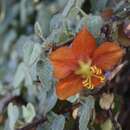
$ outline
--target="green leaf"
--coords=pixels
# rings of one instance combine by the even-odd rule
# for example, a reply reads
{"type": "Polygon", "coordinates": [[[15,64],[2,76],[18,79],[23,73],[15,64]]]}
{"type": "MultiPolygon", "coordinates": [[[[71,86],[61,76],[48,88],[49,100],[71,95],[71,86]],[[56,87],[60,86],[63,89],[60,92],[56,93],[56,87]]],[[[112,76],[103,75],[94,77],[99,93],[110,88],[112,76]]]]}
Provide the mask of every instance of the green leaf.
{"type": "Polygon", "coordinates": [[[21,25],[25,25],[27,22],[27,10],[26,6],[27,2],[26,4],[27,0],[22,0],[20,3],[20,19],[21,25]]]}
{"type": "Polygon", "coordinates": [[[35,63],[39,57],[42,51],[41,48],[40,44],[34,44],[32,52],[30,56],[29,66],[30,65],[31,65],[35,63]]]}
{"type": "Polygon", "coordinates": [[[33,94],[35,90],[34,91],[33,84],[33,77],[32,79],[33,74],[31,74],[35,72],[33,72],[31,73],[32,70],[31,70],[33,66],[29,67],[24,63],[22,61],[18,67],[18,68],[14,77],[13,83],[13,87],[16,88],[20,88],[15,90],[17,91],[14,91],[14,94],[18,95],[20,91],[21,86],[22,88],[21,83],[24,81],[26,88],[27,86],[28,92],[29,94],[30,92],[30,96],[32,92],[33,94]]]}
{"type": "Polygon", "coordinates": [[[41,89],[38,96],[39,102],[39,107],[38,105],[39,111],[39,113],[43,114],[44,116],[55,106],[57,99],[57,97],[55,93],[54,88],[52,88],[48,91],[47,91],[43,89],[45,88],[41,89]]]}
{"type": "Polygon", "coordinates": [[[77,28],[77,33],[81,28],[81,27],[85,25],[86,26],[87,26],[90,32],[97,38],[100,34],[101,27],[103,26],[103,21],[101,17],[100,16],[92,15],[88,15],[87,17],[83,17],[79,23],[79,24],[77,28]]]}
{"type": "Polygon", "coordinates": [[[73,7],[68,14],[68,17],[74,17],[78,16],[79,10],[77,8],[73,7]]]}
{"type": "Polygon", "coordinates": [[[56,29],[52,31],[52,32],[47,39],[48,42],[53,44],[54,43],[59,45],[63,45],[62,44],[67,42],[68,40],[72,39],[72,37],[69,33],[72,31],[68,32],[68,30],[66,33],[66,29],[68,28],[61,27],[63,28],[56,29]],[[68,34],[69,34],[69,35],[68,36],[68,34]]]}
{"type": "Polygon", "coordinates": [[[85,0],[76,0],[76,7],[81,7],[85,0]]]}
{"type": "Polygon", "coordinates": [[[113,130],[113,126],[111,120],[109,119],[107,120],[102,124],[101,125],[101,130],[113,130]]]}
{"type": "Polygon", "coordinates": [[[4,96],[7,92],[7,91],[5,87],[0,80],[0,95],[4,96]]]}
{"type": "Polygon", "coordinates": [[[30,60],[30,56],[32,52],[33,48],[33,44],[34,44],[31,40],[27,39],[28,40],[24,43],[23,48],[23,59],[26,64],[28,64],[28,63],[30,60]]]}
{"type": "Polygon", "coordinates": [[[41,27],[39,23],[37,21],[34,26],[34,30],[36,35],[42,39],[43,41],[47,41],[46,40],[43,36],[42,28],[41,27]]]}
{"type": "Polygon", "coordinates": [[[49,89],[51,90],[47,92],[46,103],[46,108],[44,112],[46,113],[50,111],[55,105],[57,101],[57,94],[56,96],[55,89],[53,88],[51,89],[49,89]]]}
{"type": "Polygon", "coordinates": [[[97,0],[91,0],[90,3],[91,3],[91,7],[92,11],[95,11],[96,9],[97,0]]]}
{"type": "Polygon", "coordinates": [[[74,5],[76,0],[69,0],[65,8],[64,9],[62,14],[63,16],[67,16],[70,10],[74,5]]]}
{"type": "Polygon", "coordinates": [[[48,35],[50,32],[49,24],[52,17],[51,11],[45,6],[42,4],[41,5],[39,8],[39,9],[36,20],[40,25],[41,28],[43,33],[44,37],[48,36],[48,35]]]}
{"type": "Polygon", "coordinates": [[[63,115],[60,115],[56,117],[52,123],[51,128],[51,130],[63,130],[64,128],[65,123],[65,119],[63,115]]]}
{"type": "Polygon", "coordinates": [[[0,126],[0,130],[3,130],[5,128],[2,126],[0,126]]]}
{"type": "Polygon", "coordinates": [[[27,66],[25,66],[25,71],[24,69],[25,77],[25,85],[28,87],[33,85],[33,83],[32,76],[30,72],[30,68],[27,66]]]}
{"type": "Polygon", "coordinates": [[[20,86],[20,85],[23,81],[25,77],[25,67],[24,63],[20,63],[15,74],[13,82],[13,87],[16,88],[20,86]]]}
{"type": "Polygon", "coordinates": [[[54,29],[58,29],[62,27],[63,25],[63,21],[64,23],[65,17],[60,13],[55,15],[54,15],[50,22],[50,30],[53,31],[54,29]]]}
{"type": "MultiPolygon", "coordinates": [[[[55,127],[55,128],[61,126],[61,128],[60,129],[54,129],[54,130],[61,130],[61,128],[64,128],[63,124],[64,125],[64,117],[62,115],[58,115],[57,114],[51,111],[51,112],[48,113],[46,116],[47,116],[48,121],[44,122],[42,129],[40,129],[40,130],[43,130],[44,129],[44,130],[52,130],[55,127]],[[61,118],[58,120],[58,118],[61,118]],[[57,124],[55,124],[56,122],[57,124]],[[56,125],[58,125],[56,126],[56,125]]],[[[39,129],[38,130],[39,130],[39,129]]]]}
{"type": "Polygon", "coordinates": [[[41,29],[40,25],[37,21],[34,26],[35,33],[39,36],[43,35],[43,33],[41,29]]]}
{"type": "Polygon", "coordinates": [[[116,5],[114,9],[113,7],[113,12],[119,11],[120,13],[124,7],[125,3],[125,1],[119,1],[116,5]]]}
{"type": "Polygon", "coordinates": [[[3,47],[4,54],[5,52],[6,54],[9,50],[11,46],[11,45],[15,39],[16,39],[17,35],[15,30],[10,30],[5,36],[3,47]]]}
{"type": "Polygon", "coordinates": [[[13,105],[11,102],[8,106],[7,110],[9,122],[9,126],[10,130],[14,130],[15,126],[15,124],[19,116],[19,112],[18,107],[14,105],[13,105]]]}
{"type": "Polygon", "coordinates": [[[93,107],[94,109],[94,98],[91,96],[90,96],[86,98],[84,103],[83,104],[80,108],[79,111],[80,115],[79,124],[79,129],[82,130],[88,130],[88,125],[92,112],[93,107]]]}
{"type": "Polygon", "coordinates": [[[38,109],[40,114],[46,113],[44,111],[46,108],[45,109],[46,105],[45,107],[46,102],[47,92],[42,89],[44,88],[41,88],[37,95],[38,101],[38,109]]]}
{"type": "Polygon", "coordinates": [[[36,114],[34,106],[30,103],[28,103],[27,106],[22,106],[22,109],[23,117],[26,123],[30,123],[32,121],[36,114]]]}
{"type": "Polygon", "coordinates": [[[23,58],[25,59],[23,59],[26,64],[31,65],[35,63],[38,59],[40,55],[42,50],[41,49],[41,48],[40,44],[36,43],[32,42],[34,41],[28,40],[27,40],[23,47],[23,51],[24,55],[23,58]]]}
{"type": "Polygon", "coordinates": [[[72,96],[67,99],[68,101],[72,103],[76,102],[79,98],[79,94],[74,95],[76,96],[72,96]]]}
{"type": "Polygon", "coordinates": [[[44,58],[46,59],[43,59],[39,61],[38,60],[37,67],[37,72],[41,82],[42,82],[43,86],[46,90],[49,90],[52,86],[53,79],[52,72],[53,72],[52,67],[48,58],[44,58]]]}
{"type": "Polygon", "coordinates": [[[4,130],[10,130],[9,121],[9,119],[7,119],[4,126],[4,130]]]}
{"type": "Polygon", "coordinates": [[[99,11],[103,10],[106,6],[108,1],[109,0],[90,0],[91,4],[92,11],[96,12],[99,11]]]}
{"type": "Polygon", "coordinates": [[[66,17],[69,13],[73,7],[77,7],[80,8],[84,2],[86,0],[69,0],[63,11],[62,15],[66,17]]]}

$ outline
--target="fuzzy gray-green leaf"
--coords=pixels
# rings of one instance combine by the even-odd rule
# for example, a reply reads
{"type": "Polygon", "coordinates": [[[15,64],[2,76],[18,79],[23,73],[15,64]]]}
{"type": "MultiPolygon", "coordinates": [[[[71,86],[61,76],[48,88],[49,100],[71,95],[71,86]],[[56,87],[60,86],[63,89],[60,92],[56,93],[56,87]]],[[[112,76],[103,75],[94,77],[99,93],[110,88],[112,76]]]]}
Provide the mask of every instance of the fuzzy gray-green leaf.
{"type": "Polygon", "coordinates": [[[65,119],[64,116],[60,115],[56,117],[53,122],[51,128],[51,130],[63,130],[64,128],[65,123],[65,119]]]}
{"type": "Polygon", "coordinates": [[[24,80],[25,76],[25,72],[24,69],[25,71],[25,67],[24,63],[20,63],[15,74],[13,82],[13,87],[15,87],[15,88],[19,87],[23,80],[24,80]]]}
{"type": "Polygon", "coordinates": [[[35,111],[34,106],[30,103],[28,103],[27,106],[22,106],[22,109],[23,117],[26,123],[30,123],[32,121],[36,114],[35,111]]]}
{"type": "Polygon", "coordinates": [[[14,130],[15,126],[15,124],[19,116],[19,112],[18,107],[14,105],[11,103],[8,105],[8,111],[7,109],[8,113],[9,125],[10,130],[14,130]]]}
{"type": "Polygon", "coordinates": [[[38,61],[37,66],[37,72],[41,82],[42,82],[44,88],[48,90],[49,90],[52,85],[53,80],[52,82],[53,78],[52,77],[52,67],[50,63],[48,58],[45,58],[45,59],[38,61]]]}
{"type": "Polygon", "coordinates": [[[81,27],[85,25],[86,26],[87,26],[90,32],[96,37],[98,37],[100,33],[101,29],[101,28],[103,25],[103,21],[101,17],[102,16],[91,15],[86,16],[88,17],[83,17],[79,23],[79,25],[77,27],[77,31],[79,31],[81,27]]]}
{"type": "Polygon", "coordinates": [[[88,124],[92,114],[92,110],[94,107],[94,101],[93,97],[89,96],[91,97],[87,97],[84,102],[82,106],[80,108],[79,112],[80,112],[79,127],[80,130],[88,130],[88,124]]]}

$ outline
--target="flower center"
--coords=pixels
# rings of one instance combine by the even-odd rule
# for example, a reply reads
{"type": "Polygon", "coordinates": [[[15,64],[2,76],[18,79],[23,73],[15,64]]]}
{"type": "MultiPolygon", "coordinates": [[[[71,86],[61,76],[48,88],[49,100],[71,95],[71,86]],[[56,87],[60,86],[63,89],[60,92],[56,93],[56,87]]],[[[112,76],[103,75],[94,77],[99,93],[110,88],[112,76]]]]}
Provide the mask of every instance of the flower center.
{"type": "Polygon", "coordinates": [[[91,65],[91,62],[90,61],[86,63],[87,62],[79,61],[79,67],[75,72],[75,74],[80,75],[81,75],[83,79],[84,79],[82,83],[84,87],[88,88],[89,89],[93,89],[95,87],[93,83],[92,82],[91,77],[93,77],[97,78],[100,82],[100,83],[104,83],[105,79],[105,75],[104,77],[102,70],[96,66],[95,65],[91,65]]]}
{"type": "Polygon", "coordinates": [[[79,67],[76,71],[75,73],[78,75],[80,75],[84,78],[92,76],[91,75],[91,71],[90,66],[91,68],[91,63],[90,62],[86,63],[82,61],[79,61],[79,67]]]}

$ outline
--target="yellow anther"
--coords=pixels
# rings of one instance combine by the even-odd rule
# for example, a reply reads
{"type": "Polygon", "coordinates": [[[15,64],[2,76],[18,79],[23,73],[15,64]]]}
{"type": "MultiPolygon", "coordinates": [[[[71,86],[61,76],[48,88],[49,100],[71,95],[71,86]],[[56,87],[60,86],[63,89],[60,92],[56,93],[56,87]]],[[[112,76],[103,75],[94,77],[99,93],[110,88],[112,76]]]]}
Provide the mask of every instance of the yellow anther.
{"type": "Polygon", "coordinates": [[[94,65],[93,67],[92,65],[90,69],[93,74],[100,75],[102,74],[102,70],[94,65]]]}
{"type": "Polygon", "coordinates": [[[96,65],[92,65],[91,67],[91,63],[89,60],[87,63],[82,61],[79,61],[79,68],[74,72],[76,73],[74,74],[81,75],[84,80],[82,83],[84,85],[82,86],[89,89],[93,89],[95,87],[93,83],[92,82],[91,78],[94,77],[95,77],[100,80],[101,83],[104,83],[105,81],[105,76],[103,74],[102,69],[98,68],[96,65]]]}
{"type": "Polygon", "coordinates": [[[90,78],[85,78],[87,79],[82,82],[84,87],[88,88],[89,89],[93,89],[94,87],[92,83],[90,78]]]}

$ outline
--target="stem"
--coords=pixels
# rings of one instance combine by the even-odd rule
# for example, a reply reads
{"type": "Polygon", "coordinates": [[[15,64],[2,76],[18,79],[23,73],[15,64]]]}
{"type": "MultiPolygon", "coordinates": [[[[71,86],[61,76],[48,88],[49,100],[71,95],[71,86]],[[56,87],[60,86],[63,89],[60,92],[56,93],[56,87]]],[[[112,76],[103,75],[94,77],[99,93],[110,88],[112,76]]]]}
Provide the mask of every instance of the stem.
{"type": "Polygon", "coordinates": [[[111,109],[109,109],[108,112],[110,118],[112,122],[114,129],[115,130],[120,130],[120,125],[119,127],[118,123],[114,118],[114,116],[111,109]]]}
{"type": "Polygon", "coordinates": [[[5,107],[11,102],[18,99],[19,100],[20,100],[24,102],[21,96],[13,96],[12,94],[8,93],[0,100],[0,111],[1,113],[4,109],[4,107],[5,107]]]}
{"type": "MultiPolygon", "coordinates": [[[[47,121],[47,118],[43,117],[41,118],[36,120],[32,122],[21,128],[15,129],[18,130],[28,130],[32,128],[36,128],[39,124],[40,125],[46,121],[47,121]]],[[[76,108],[80,106],[80,103],[78,103],[70,107],[65,109],[58,112],[58,114],[63,114],[69,112],[71,112],[76,108]]]]}
{"type": "Polygon", "coordinates": [[[77,7],[74,7],[79,10],[79,11],[83,16],[88,17],[88,16],[81,8],[77,7]]]}
{"type": "Polygon", "coordinates": [[[39,119],[28,124],[22,128],[15,129],[18,130],[27,130],[33,128],[35,128],[39,125],[45,122],[46,120],[47,122],[47,119],[43,117],[39,119]]]}
{"type": "Polygon", "coordinates": [[[71,112],[76,108],[77,108],[82,104],[78,102],[79,103],[74,104],[74,105],[69,107],[65,109],[63,109],[56,113],[61,114],[62,114],[66,113],[71,112]]]}

